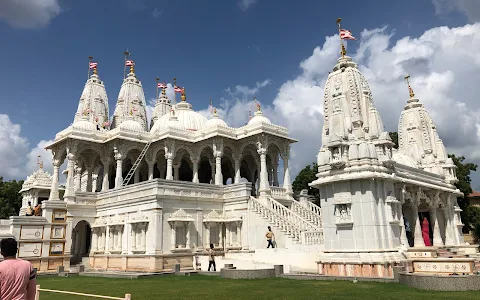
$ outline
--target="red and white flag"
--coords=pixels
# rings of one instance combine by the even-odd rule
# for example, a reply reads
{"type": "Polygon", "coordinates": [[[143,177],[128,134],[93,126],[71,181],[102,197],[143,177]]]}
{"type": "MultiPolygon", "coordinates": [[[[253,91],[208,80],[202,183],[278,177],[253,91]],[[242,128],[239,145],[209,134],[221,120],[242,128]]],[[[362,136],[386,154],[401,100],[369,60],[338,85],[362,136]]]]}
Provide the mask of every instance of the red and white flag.
{"type": "Polygon", "coordinates": [[[157,84],[157,88],[163,88],[161,89],[167,88],[167,86],[166,82],[162,83],[160,82],[158,83],[157,84]]]}
{"type": "Polygon", "coordinates": [[[341,29],[340,32],[340,38],[346,40],[356,40],[356,38],[352,36],[352,34],[349,30],[341,29]]]}
{"type": "Polygon", "coordinates": [[[134,64],[133,60],[126,60],[126,64],[125,62],[126,66],[133,66],[134,64]]]}
{"type": "Polygon", "coordinates": [[[97,62],[90,62],[89,64],[89,68],[92,69],[96,68],[98,64],[97,62]]]}
{"type": "Polygon", "coordinates": [[[181,92],[179,93],[183,92],[183,89],[182,88],[175,85],[174,87],[174,91],[177,92],[181,92]]]}

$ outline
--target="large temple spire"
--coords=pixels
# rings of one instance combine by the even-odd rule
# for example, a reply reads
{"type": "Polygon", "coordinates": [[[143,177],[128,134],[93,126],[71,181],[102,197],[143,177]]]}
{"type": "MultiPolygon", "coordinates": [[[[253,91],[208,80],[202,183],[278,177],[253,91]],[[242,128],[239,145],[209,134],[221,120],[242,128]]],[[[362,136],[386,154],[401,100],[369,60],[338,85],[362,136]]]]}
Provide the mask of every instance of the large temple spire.
{"type": "Polygon", "coordinates": [[[93,124],[93,128],[99,128],[104,127],[105,124],[108,124],[109,113],[108,104],[108,99],[103,81],[101,81],[98,72],[98,63],[92,61],[93,57],[89,55],[88,68],[88,78],[81,95],[76,114],[75,113],[74,123],[81,121],[87,121],[93,124]],[[90,75],[91,70],[93,70],[93,74],[90,75]]]}
{"type": "Polygon", "coordinates": [[[146,113],[146,103],[142,84],[137,77],[135,73],[135,62],[130,59],[131,54],[126,51],[125,54],[125,73],[127,67],[130,67],[130,71],[124,80],[120,90],[114,113],[111,128],[113,129],[119,127],[121,123],[122,123],[128,119],[139,123],[143,131],[147,131],[148,129],[146,113]]]}

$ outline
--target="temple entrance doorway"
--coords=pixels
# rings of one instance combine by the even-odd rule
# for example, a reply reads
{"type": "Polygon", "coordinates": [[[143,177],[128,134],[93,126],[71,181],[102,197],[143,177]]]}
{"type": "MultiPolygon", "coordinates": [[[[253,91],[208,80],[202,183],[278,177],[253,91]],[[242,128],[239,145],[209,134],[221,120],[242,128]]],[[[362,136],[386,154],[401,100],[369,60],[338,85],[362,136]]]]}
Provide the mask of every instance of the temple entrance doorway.
{"type": "Polygon", "coordinates": [[[70,261],[71,265],[81,264],[83,257],[88,257],[89,255],[91,244],[91,239],[92,233],[90,224],[86,221],[82,220],[83,221],[78,222],[72,232],[71,260],[70,261]]]}

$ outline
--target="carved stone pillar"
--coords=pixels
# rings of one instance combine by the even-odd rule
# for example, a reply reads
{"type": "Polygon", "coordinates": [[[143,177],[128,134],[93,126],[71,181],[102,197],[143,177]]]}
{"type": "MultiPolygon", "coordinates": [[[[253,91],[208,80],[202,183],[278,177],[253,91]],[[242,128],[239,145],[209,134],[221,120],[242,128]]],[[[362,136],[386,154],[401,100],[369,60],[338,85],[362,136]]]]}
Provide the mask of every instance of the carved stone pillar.
{"type": "Polygon", "coordinates": [[[287,195],[293,195],[293,193],[290,176],[289,169],[289,147],[287,147],[288,149],[287,153],[283,156],[284,170],[284,176],[283,187],[286,191],[287,195]]]}
{"type": "Polygon", "coordinates": [[[75,169],[75,191],[80,191],[81,189],[81,184],[82,168],[78,166],[75,169]]]}
{"type": "Polygon", "coordinates": [[[59,195],[59,169],[61,162],[59,159],[54,159],[53,162],[53,175],[51,189],[50,191],[49,200],[60,200],[59,195]]]}
{"type": "Polygon", "coordinates": [[[171,222],[170,225],[171,223],[171,249],[175,249],[176,247],[176,226],[175,222],[171,222]]]}
{"type": "Polygon", "coordinates": [[[241,177],[241,171],[240,173],[241,167],[241,158],[239,156],[235,156],[234,159],[234,164],[235,172],[234,183],[240,183],[241,177]]]}
{"type": "Polygon", "coordinates": [[[221,165],[221,161],[222,157],[220,153],[219,155],[217,152],[217,154],[215,157],[216,166],[215,179],[215,184],[218,185],[223,185],[223,177],[221,165]]]}
{"type": "Polygon", "coordinates": [[[278,177],[278,156],[274,154],[275,160],[273,163],[273,186],[279,186],[278,177]]]}
{"type": "Polygon", "coordinates": [[[140,180],[140,166],[142,165],[138,165],[136,171],[135,169],[134,178],[134,183],[138,183],[140,180]]]}
{"type": "Polygon", "coordinates": [[[205,235],[204,239],[206,246],[205,244],[205,249],[209,249],[211,243],[210,236],[210,232],[211,226],[209,222],[208,222],[204,225],[206,225],[205,235]]]}
{"type": "Polygon", "coordinates": [[[87,172],[87,179],[86,192],[92,192],[93,190],[93,168],[92,166],[88,166],[86,170],[87,172]]]}
{"type": "Polygon", "coordinates": [[[237,229],[237,246],[242,247],[242,239],[241,228],[242,222],[238,221],[237,224],[236,231],[237,229]]]}
{"type": "Polygon", "coordinates": [[[186,232],[186,243],[185,247],[186,249],[190,249],[190,229],[191,225],[190,222],[185,222],[186,232]]]}
{"type": "Polygon", "coordinates": [[[103,176],[102,187],[102,191],[107,191],[109,188],[109,169],[111,161],[110,159],[103,159],[101,160],[103,167],[103,176]]]}
{"type": "Polygon", "coordinates": [[[443,242],[441,237],[439,223],[438,225],[437,212],[437,207],[436,205],[430,209],[430,216],[433,232],[433,246],[443,246],[443,242]]]}
{"type": "Polygon", "coordinates": [[[173,180],[173,154],[169,153],[165,154],[165,156],[167,162],[166,179],[169,180],[173,180]]]}
{"type": "Polygon", "coordinates": [[[407,239],[405,224],[404,219],[404,215],[402,209],[402,204],[398,204],[399,208],[400,224],[399,223],[400,229],[400,244],[404,246],[409,247],[408,238],[407,239]]]}
{"type": "Polygon", "coordinates": [[[119,188],[122,186],[123,182],[122,173],[123,155],[116,149],[114,149],[116,164],[116,171],[115,184],[115,188],[119,188]]]}
{"type": "Polygon", "coordinates": [[[260,182],[259,187],[260,197],[263,198],[267,198],[270,194],[270,189],[268,181],[267,165],[266,160],[267,149],[262,147],[259,147],[258,152],[260,156],[260,182]]]}
{"type": "Polygon", "coordinates": [[[418,202],[413,200],[412,205],[412,215],[413,213],[412,219],[414,223],[414,247],[425,247],[425,244],[422,235],[420,222],[421,222],[418,215],[418,202]]]}
{"type": "Polygon", "coordinates": [[[212,180],[211,184],[215,184],[215,177],[216,177],[215,175],[216,171],[215,173],[216,168],[214,163],[210,162],[211,170],[211,176],[212,180]]]}
{"type": "Polygon", "coordinates": [[[148,180],[153,180],[154,178],[154,169],[155,161],[146,161],[148,166],[148,180]]]}
{"type": "Polygon", "coordinates": [[[179,180],[179,170],[181,165],[179,164],[175,164],[174,166],[173,164],[174,172],[174,180],[179,180]]]}
{"type": "Polygon", "coordinates": [[[74,188],[74,175],[75,169],[74,171],[75,165],[75,161],[76,157],[74,153],[70,152],[67,156],[68,161],[67,164],[67,170],[68,174],[67,177],[66,186],[65,197],[73,196],[75,195],[74,188]]]}
{"type": "Polygon", "coordinates": [[[199,161],[195,159],[193,161],[192,159],[193,169],[193,177],[192,182],[195,183],[199,183],[198,171],[198,167],[199,161]]]}
{"type": "Polygon", "coordinates": [[[445,244],[446,246],[450,246],[455,245],[455,241],[453,233],[453,213],[452,215],[450,211],[453,209],[448,204],[444,209],[443,207],[444,217],[446,222],[445,223],[445,244]]]}

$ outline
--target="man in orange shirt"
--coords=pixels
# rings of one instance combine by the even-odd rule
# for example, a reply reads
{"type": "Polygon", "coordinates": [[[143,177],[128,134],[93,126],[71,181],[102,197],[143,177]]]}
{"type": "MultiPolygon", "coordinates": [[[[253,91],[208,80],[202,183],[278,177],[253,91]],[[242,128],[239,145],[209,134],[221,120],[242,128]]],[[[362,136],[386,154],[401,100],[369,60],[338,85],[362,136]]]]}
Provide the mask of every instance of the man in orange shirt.
{"type": "Polygon", "coordinates": [[[12,238],[7,238],[0,241],[0,250],[1,254],[4,258],[4,261],[0,262],[0,300],[34,300],[36,292],[36,272],[33,268],[30,262],[16,258],[17,250],[18,248],[16,240],[12,238]]]}

